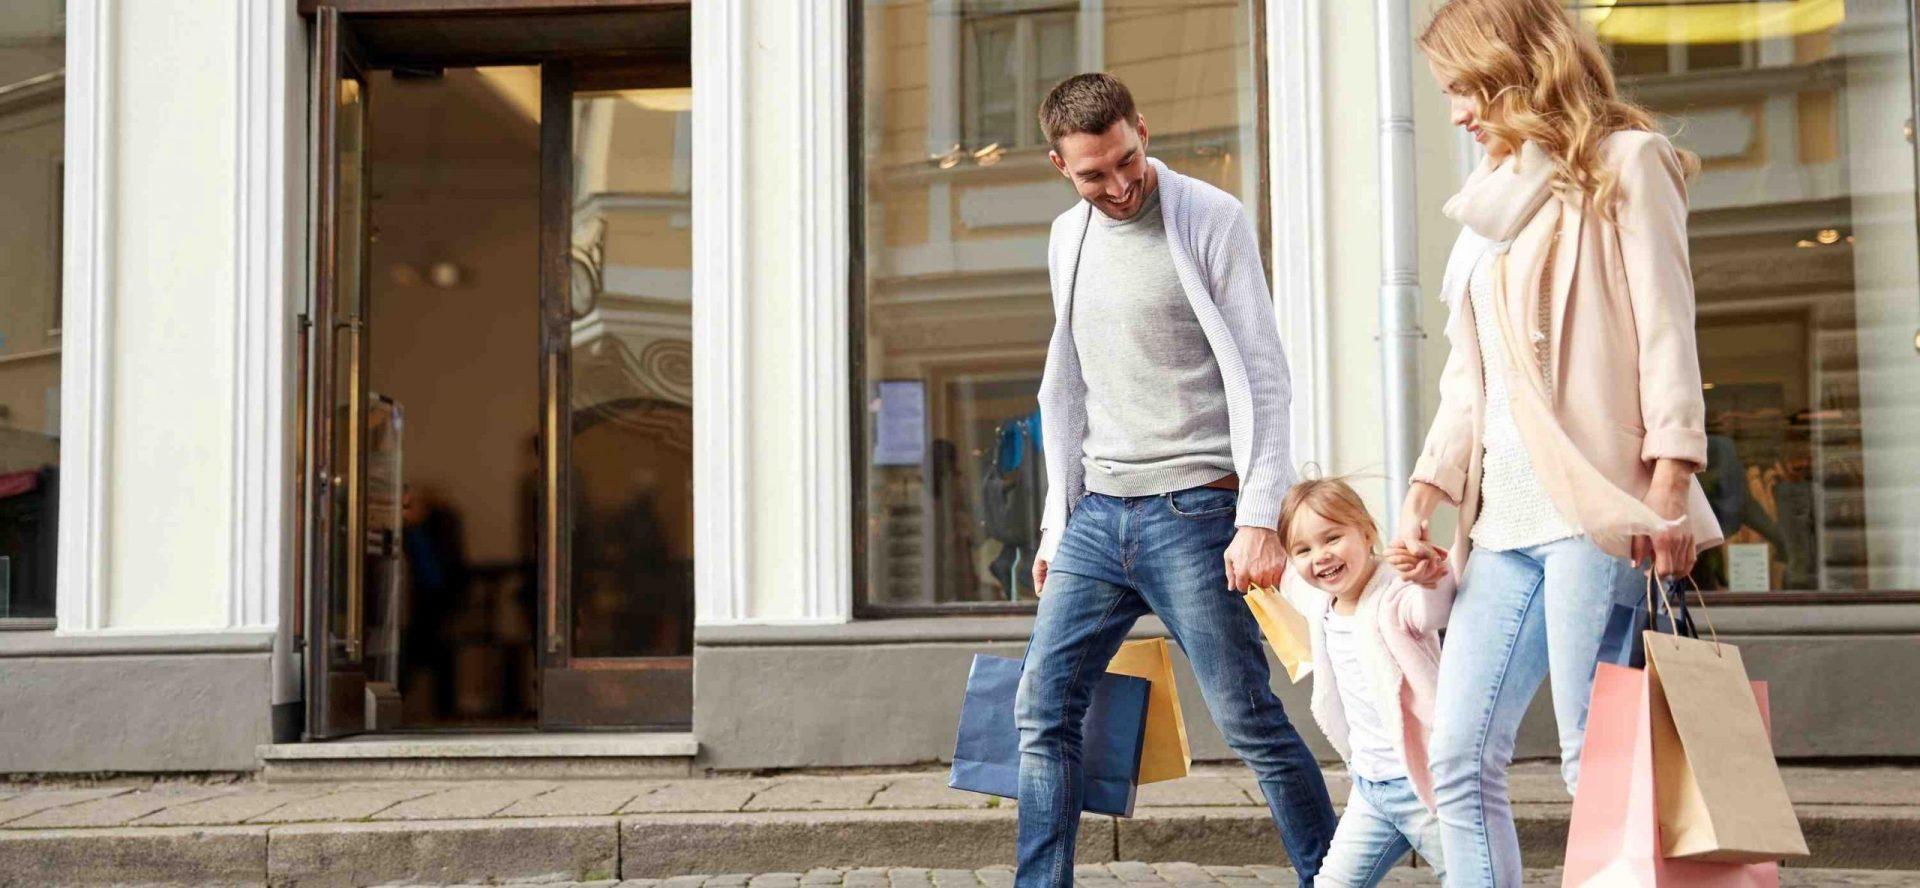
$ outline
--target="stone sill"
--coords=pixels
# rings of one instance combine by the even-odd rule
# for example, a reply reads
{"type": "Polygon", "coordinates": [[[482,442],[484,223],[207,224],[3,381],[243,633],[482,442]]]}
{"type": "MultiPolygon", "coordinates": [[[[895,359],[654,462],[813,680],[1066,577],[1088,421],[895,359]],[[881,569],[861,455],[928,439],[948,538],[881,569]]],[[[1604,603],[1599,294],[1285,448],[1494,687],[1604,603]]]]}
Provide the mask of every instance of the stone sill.
{"type": "Polygon", "coordinates": [[[262,761],[474,758],[481,759],[530,758],[621,758],[692,757],[700,747],[692,733],[597,732],[568,734],[536,733],[519,734],[501,733],[458,735],[366,735],[325,742],[268,744],[257,747],[262,761]]]}
{"type": "Polygon", "coordinates": [[[62,635],[50,629],[0,632],[0,659],[13,658],[70,657],[141,655],[267,653],[273,649],[274,632],[254,630],[229,632],[209,631],[172,633],[162,632],[130,632],[88,635],[62,635]]]}
{"type": "MultiPolygon", "coordinates": [[[[864,620],[828,625],[748,625],[696,627],[696,647],[739,647],[1026,642],[1031,634],[1032,616],[911,617],[864,620]]],[[[1710,619],[1715,629],[1729,637],[1895,635],[1920,634],[1920,603],[1788,605],[1727,605],[1704,608],[1705,619],[1696,619],[1703,630],[1710,619]]],[[[1165,637],[1166,629],[1156,618],[1146,617],[1133,628],[1132,637],[1165,637]]],[[[1697,618],[1704,610],[1695,608],[1697,618]]]]}

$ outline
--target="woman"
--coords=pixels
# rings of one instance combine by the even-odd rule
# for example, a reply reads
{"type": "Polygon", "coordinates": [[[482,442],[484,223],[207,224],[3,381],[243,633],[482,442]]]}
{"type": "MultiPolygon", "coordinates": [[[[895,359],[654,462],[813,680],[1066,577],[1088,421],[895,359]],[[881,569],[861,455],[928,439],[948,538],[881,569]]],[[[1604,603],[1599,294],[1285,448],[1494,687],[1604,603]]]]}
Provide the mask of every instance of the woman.
{"type": "Polygon", "coordinates": [[[1640,595],[1648,568],[1667,578],[1688,574],[1698,549],[1719,543],[1719,531],[1694,475],[1706,461],[1706,438],[1686,229],[1685,178],[1698,164],[1659,135],[1648,112],[1618,97],[1607,57],[1593,36],[1573,21],[1558,0],[1452,0],[1439,9],[1418,42],[1450,104],[1451,118],[1486,148],[1487,160],[1445,208],[1463,227],[1442,288],[1452,310],[1440,405],[1405,501],[1393,564],[1416,582],[1448,568],[1425,540],[1425,523],[1442,500],[1458,506],[1461,521],[1451,556],[1462,582],[1440,669],[1431,766],[1452,885],[1518,886],[1522,864],[1506,786],[1515,735],[1531,699],[1550,674],[1567,786],[1574,788],[1599,640],[1614,603],[1640,595]]]}

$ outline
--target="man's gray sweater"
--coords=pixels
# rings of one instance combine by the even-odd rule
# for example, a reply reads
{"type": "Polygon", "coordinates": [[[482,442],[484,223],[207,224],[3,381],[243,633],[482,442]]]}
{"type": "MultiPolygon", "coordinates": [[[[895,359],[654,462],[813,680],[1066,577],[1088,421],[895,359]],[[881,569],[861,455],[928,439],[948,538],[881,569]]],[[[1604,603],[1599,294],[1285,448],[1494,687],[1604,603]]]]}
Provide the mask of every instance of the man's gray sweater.
{"type": "Polygon", "coordinates": [[[1086,392],[1087,431],[1081,455],[1086,488],[1095,493],[1123,497],[1149,496],[1204,485],[1234,471],[1225,389],[1207,338],[1175,272],[1156,188],[1133,218],[1118,221],[1096,212],[1086,233],[1073,297],[1077,318],[1072,332],[1086,392]]]}
{"type": "MultiPolygon", "coordinates": [[[[1232,463],[1241,483],[1236,524],[1276,529],[1280,504],[1294,480],[1289,441],[1290,381],[1253,225],[1238,199],[1214,186],[1170,170],[1152,159],[1157,174],[1161,217],[1176,277],[1211,350],[1225,395],[1232,463]]],[[[1047,461],[1049,483],[1039,559],[1051,561],[1071,509],[1087,488],[1083,461],[1071,456],[1084,454],[1088,428],[1088,389],[1075,343],[1074,324],[1076,281],[1081,269],[1082,250],[1095,210],[1083,200],[1054,220],[1049,245],[1049,269],[1056,320],[1039,395],[1047,453],[1062,455],[1047,461]]]]}

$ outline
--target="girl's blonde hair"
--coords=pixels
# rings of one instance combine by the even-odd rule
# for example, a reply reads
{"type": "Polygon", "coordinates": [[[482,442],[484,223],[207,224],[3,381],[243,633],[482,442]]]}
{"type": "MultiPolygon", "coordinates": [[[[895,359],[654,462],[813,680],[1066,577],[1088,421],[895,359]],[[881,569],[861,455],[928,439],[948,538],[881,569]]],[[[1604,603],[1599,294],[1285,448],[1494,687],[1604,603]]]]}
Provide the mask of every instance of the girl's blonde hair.
{"type": "Polygon", "coordinates": [[[1343,478],[1322,478],[1301,481],[1290,490],[1282,503],[1280,532],[1283,544],[1291,547],[1294,530],[1297,526],[1296,518],[1304,508],[1338,525],[1359,528],[1366,536],[1369,549],[1376,547],[1379,541],[1378,527],[1361,498],[1343,478]]]}
{"type": "MultiPolygon", "coordinates": [[[[1560,0],[1450,0],[1438,9],[1416,43],[1443,73],[1480,100],[1480,126],[1490,137],[1516,149],[1527,140],[1537,143],[1553,160],[1555,186],[1588,197],[1603,217],[1611,220],[1617,196],[1615,176],[1600,163],[1600,143],[1607,135],[1622,130],[1658,131],[1653,117],[1646,109],[1619,96],[1609,58],[1591,30],[1576,22],[1560,0]]],[[[1679,151],[1683,170],[1688,177],[1698,171],[1698,158],[1690,152],[1679,151]]]]}

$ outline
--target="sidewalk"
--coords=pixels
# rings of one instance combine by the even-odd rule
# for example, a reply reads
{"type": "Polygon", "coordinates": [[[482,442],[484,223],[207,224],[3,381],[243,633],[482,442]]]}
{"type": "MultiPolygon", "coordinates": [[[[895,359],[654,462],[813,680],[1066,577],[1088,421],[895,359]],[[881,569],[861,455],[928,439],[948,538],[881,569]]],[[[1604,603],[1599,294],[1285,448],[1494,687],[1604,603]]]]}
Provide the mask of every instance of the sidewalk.
{"type": "MultiPolygon", "coordinates": [[[[1012,888],[1013,874],[1009,868],[997,867],[974,871],[897,868],[822,869],[803,873],[678,877],[668,880],[631,880],[615,883],[574,883],[572,888],[855,888],[1012,888]]],[[[1158,863],[1126,862],[1076,867],[1075,884],[1081,888],[1152,888],[1157,885],[1184,888],[1294,888],[1298,884],[1290,869],[1271,867],[1201,866],[1189,863],[1158,863]]],[[[1905,888],[1914,882],[1914,873],[1899,871],[1845,870],[1796,868],[1782,872],[1781,888],[1905,888]]],[[[1400,868],[1380,882],[1382,888],[1407,888],[1438,885],[1431,870],[1400,868]]],[[[1528,869],[1520,888],[1561,888],[1559,869],[1528,869]]]]}
{"type": "MultiPolygon", "coordinates": [[[[923,867],[973,871],[1011,863],[1015,822],[1012,802],[947,789],[942,769],[882,774],[721,776],[654,781],[295,783],[139,782],[0,784],[0,885],[113,881],[307,885],[640,879],[700,873],[796,873],[822,868],[923,867]]],[[[1183,780],[1143,787],[1134,819],[1087,816],[1082,825],[1080,855],[1084,863],[1185,860],[1208,865],[1274,864],[1283,856],[1251,775],[1238,766],[1204,766],[1183,780]]],[[[1920,870],[1920,768],[1837,769],[1789,767],[1785,773],[1814,853],[1806,867],[1920,870]]],[[[1561,856],[1569,808],[1553,766],[1529,764],[1515,768],[1512,793],[1530,866],[1553,867],[1561,856]]],[[[1347,795],[1344,776],[1328,772],[1335,799],[1347,795]]]]}

